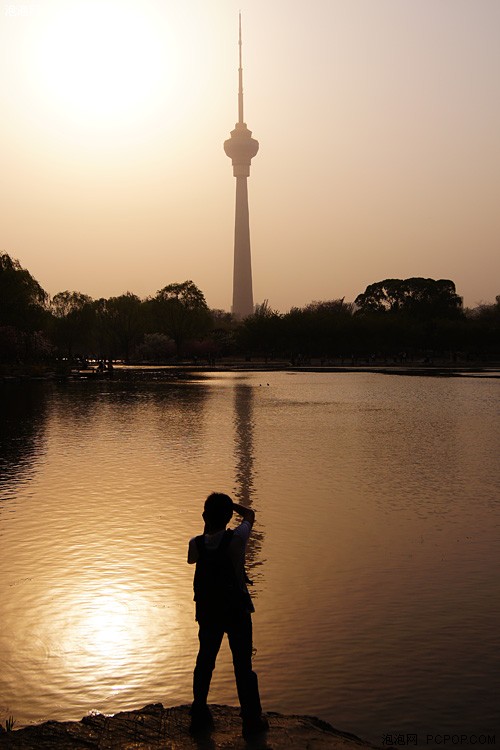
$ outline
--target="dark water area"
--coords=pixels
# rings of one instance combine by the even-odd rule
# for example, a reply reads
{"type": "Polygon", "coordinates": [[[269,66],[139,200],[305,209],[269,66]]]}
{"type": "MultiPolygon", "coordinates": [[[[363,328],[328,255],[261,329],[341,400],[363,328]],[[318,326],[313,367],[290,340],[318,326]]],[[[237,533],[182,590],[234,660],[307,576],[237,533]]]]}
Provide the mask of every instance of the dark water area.
{"type": "MultiPolygon", "coordinates": [[[[438,745],[426,735],[497,735],[500,680],[499,580],[500,560],[500,381],[488,378],[398,378],[370,373],[266,373],[199,374],[189,379],[6,384],[1,387],[0,464],[0,720],[13,713],[18,725],[49,719],[78,719],[92,710],[110,713],[155,702],[172,705],[189,702],[197,639],[192,598],[192,569],[186,563],[188,538],[200,532],[202,503],[209,491],[224,490],[255,510],[257,519],[248,554],[256,611],[254,616],[255,660],[265,710],[316,715],[381,746],[386,735],[417,735],[419,746],[438,745]]],[[[237,704],[228,645],[221,650],[210,696],[212,702],[237,704]]]]}

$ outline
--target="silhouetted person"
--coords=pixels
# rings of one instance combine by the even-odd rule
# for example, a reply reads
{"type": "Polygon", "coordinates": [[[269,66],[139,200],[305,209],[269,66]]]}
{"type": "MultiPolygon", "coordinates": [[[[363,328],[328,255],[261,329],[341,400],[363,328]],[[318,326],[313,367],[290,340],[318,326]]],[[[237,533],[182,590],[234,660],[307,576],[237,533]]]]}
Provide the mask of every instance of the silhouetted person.
{"type": "Polygon", "coordinates": [[[196,732],[212,728],[213,722],[207,701],[212,674],[224,634],[227,633],[232,656],[243,725],[243,735],[249,735],[268,730],[268,721],[262,716],[257,677],[252,668],[252,623],[251,614],[254,609],[247,587],[247,580],[245,572],[245,550],[255,517],[254,511],[234,503],[229,496],[221,493],[212,493],[205,502],[203,516],[205,524],[204,534],[189,540],[188,562],[196,565],[194,580],[194,595],[199,632],[199,649],[193,679],[193,703],[191,709],[191,731],[196,732]],[[242,522],[234,531],[225,529],[234,512],[242,516],[242,522]]]}

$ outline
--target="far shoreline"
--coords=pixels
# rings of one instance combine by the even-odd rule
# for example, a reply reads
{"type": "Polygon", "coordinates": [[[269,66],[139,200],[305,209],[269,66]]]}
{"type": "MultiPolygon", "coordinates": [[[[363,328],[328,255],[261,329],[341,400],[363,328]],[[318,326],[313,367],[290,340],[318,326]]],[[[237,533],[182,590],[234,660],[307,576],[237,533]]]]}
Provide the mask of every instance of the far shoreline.
{"type": "Polygon", "coordinates": [[[112,374],[100,372],[92,365],[84,369],[70,368],[57,368],[50,365],[20,365],[4,366],[0,368],[0,384],[39,381],[49,381],[138,380],[148,381],[161,379],[178,380],[190,379],[209,374],[285,372],[291,374],[309,373],[326,374],[342,374],[363,373],[404,376],[437,377],[500,378],[500,362],[483,362],[466,363],[443,361],[432,362],[384,363],[336,363],[311,360],[306,363],[296,364],[282,360],[271,361],[257,358],[251,360],[241,359],[220,360],[214,363],[201,363],[188,360],[158,364],[148,363],[114,363],[112,374]]]}

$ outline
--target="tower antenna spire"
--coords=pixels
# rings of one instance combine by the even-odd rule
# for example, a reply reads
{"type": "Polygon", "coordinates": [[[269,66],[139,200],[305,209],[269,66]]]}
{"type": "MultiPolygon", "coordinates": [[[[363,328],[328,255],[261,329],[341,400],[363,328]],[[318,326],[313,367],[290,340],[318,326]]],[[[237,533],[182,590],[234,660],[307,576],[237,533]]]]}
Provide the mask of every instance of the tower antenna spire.
{"type": "Polygon", "coordinates": [[[238,121],[231,133],[231,137],[224,142],[224,152],[232,159],[233,173],[236,179],[236,200],[234,246],[233,289],[233,300],[232,311],[235,318],[242,319],[254,313],[253,297],[251,261],[247,179],[250,173],[251,160],[257,153],[259,149],[259,142],[252,137],[252,133],[244,122],[243,111],[242,52],[241,11],[239,17],[239,80],[238,103],[238,121]]]}
{"type": "Polygon", "coordinates": [[[242,35],[241,16],[241,12],[239,12],[239,79],[238,102],[238,123],[244,124],[243,107],[243,80],[242,57],[242,35]]]}

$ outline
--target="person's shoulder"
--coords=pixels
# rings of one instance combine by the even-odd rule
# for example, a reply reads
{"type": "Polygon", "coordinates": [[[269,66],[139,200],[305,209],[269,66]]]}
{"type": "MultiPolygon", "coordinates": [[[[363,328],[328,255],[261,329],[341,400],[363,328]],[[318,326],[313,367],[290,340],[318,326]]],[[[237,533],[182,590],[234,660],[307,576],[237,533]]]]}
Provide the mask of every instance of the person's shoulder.
{"type": "Polygon", "coordinates": [[[240,540],[245,541],[249,538],[252,528],[252,524],[247,520],[243,520],[241,524],[234,529],[233,534],[233,538],[236,538],[239,542],[240,540]]]}

